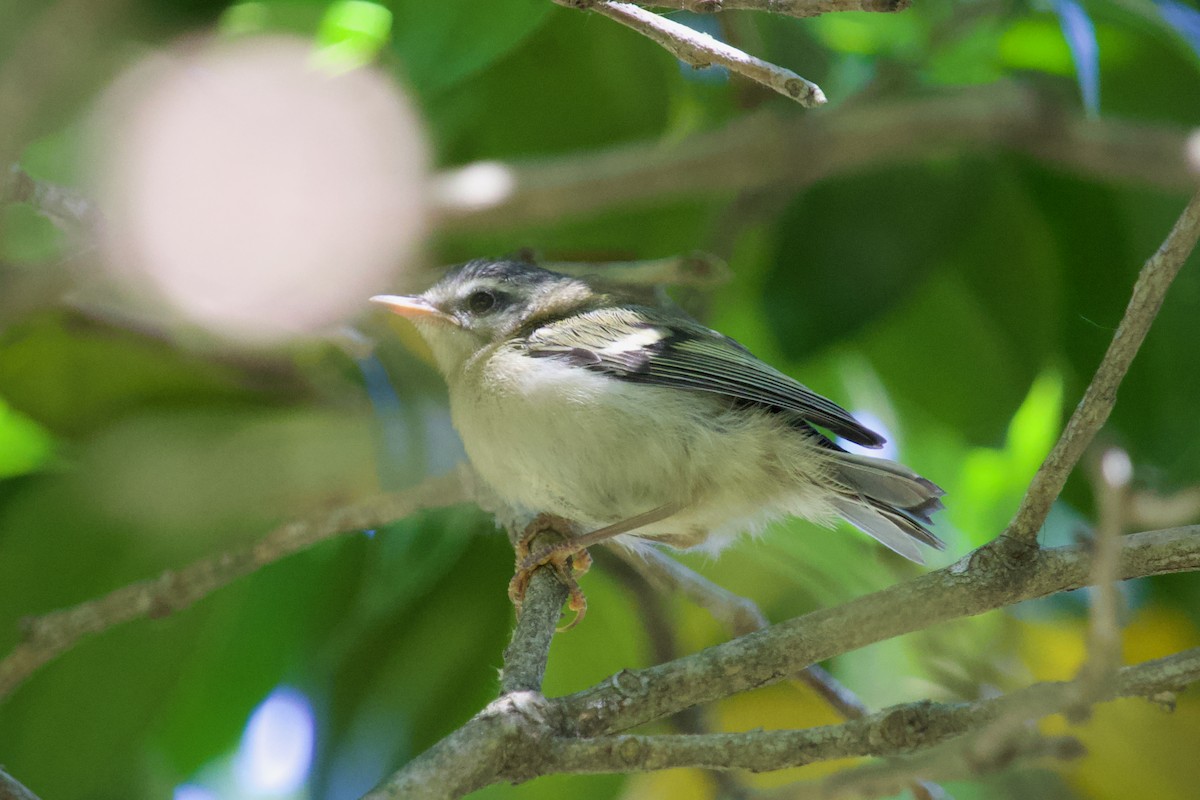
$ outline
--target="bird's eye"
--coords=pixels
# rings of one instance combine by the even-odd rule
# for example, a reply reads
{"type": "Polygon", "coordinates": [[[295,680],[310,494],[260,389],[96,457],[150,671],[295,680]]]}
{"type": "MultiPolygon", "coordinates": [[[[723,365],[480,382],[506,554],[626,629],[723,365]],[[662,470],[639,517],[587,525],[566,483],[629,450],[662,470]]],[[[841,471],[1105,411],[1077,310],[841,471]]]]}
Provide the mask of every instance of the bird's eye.
{"type": "Polygon", "coordinates": [[[472,313],[481,314],[488,312],[495,306],[497,298],[494,293],[486,290],[478,290],[469,295],[467,299],[467,306],[472,313]]]}

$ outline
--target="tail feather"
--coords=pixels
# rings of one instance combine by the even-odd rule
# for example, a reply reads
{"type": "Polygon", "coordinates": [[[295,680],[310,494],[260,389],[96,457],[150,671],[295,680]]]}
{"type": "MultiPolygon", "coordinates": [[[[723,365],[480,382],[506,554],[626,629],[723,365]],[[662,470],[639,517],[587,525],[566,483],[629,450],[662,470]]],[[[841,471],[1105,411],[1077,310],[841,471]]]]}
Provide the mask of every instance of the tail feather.
{"type": "Polygon", "coordinates": [[[944,491],[935,484],[896,462],[846,453],[837,457],[834,477],[839,489],[844,492],[835,502],[835,508],[847,521],[899,554],[918,563],[925,563],[915,541],[943,550],[945,544],[925,526],[932,524],[931,515],[944,507],[941,501],[944,491]]]}

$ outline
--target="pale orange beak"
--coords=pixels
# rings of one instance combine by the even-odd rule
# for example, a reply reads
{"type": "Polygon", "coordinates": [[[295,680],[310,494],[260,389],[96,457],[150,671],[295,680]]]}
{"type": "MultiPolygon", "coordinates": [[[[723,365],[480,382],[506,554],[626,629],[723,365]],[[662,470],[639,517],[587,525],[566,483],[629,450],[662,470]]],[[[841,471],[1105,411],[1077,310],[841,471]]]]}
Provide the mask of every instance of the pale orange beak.
{"type": "Polygon", "coordinates": [[[439,319],[445,321],[454,322],[454,318],[446,314],[420,296],[377,295],[370,298],[370,301],[384,306],[394,313],[413,319],[439,319]]]}

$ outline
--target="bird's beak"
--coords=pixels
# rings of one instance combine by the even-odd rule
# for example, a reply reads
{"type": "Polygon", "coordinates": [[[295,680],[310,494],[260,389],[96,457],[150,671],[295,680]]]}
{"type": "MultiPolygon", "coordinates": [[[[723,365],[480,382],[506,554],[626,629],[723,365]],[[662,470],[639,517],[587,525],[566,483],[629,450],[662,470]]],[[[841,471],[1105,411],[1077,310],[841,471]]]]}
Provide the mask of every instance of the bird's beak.
{"type": "Polygon", "coordinates": [[[420,296],[377,295],[370,298],[370,302],[379,303],[395,313],[415,320],[424,319],[437,319],[454,323],[454,319],[420,296]]]}

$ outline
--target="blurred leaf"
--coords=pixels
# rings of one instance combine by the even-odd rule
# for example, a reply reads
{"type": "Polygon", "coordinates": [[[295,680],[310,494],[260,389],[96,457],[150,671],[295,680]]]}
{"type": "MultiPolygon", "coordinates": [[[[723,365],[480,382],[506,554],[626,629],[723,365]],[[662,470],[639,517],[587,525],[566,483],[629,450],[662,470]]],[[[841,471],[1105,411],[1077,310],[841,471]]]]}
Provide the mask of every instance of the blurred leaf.
{"type": "Polygon", "coordinates": [[[47,463],[53,454],[54,444],[53,437],[42,427],[24,415],[10,408],[0,396],[0,479],[21,475],[38,469],[47,463]]]}
{"type": "Polygon", "coordinates": [[[17,263],[34,264],[61,257],[65,241],[63,233],[48,219],[40,215],[30,206],[20,203],[3,206],[0,212],[0,259],[17,263]]]}
{"type": "Polygon", "coordinates": [[[232,3],[222,13],[218,21],[218,29],[225,35],[236,36],[262,32],[267,28],[270,18],[269,2],[251,2],[232,3]]]}
{"type": "MultiPolygon", "coordinates": [[[[134,787],[141,772],[141,743],[191,664],[197,632],[203,621],[204,611],[183,614],[171,619],[121,626],[100,636],[89,638],[40,672],[4,704],[0,748],[5,754],[5,765],[45,797],[74,798],[139,796],[134,787]],[[100,726],[77,724],[82,719],[103,721],[100,726]]],[[[104,564],[110,556],[98,553],[92,564],[104,564]]],[[[13,620],[6,619],[5,633],[16,626],[13,620]]]]}
{"type": "Polygon", "coordinates": [[[977,203],[970,199],[979,181],[957,165],[927,165],[892,168],[822,183],[806,191],[780,218],[773,271],[763,286],[763,306],[787,356],[795,358],[852,335],[917,292],[942,256],[970,229],[977,203]]]}
{"type": "Polygon", "coordinates": [[[1038,467],[1049,452],[1059,434],[1063,394],[1061,377],[1048,371],[1037,378],[1025,399],[1012,418],[1005,445],[1002,449],[978,448],[971,451],[963,465],[961,482],[949,511],[957,527],[967,535],[970,547],[980,546],[995,537],[1007,524],[1038,467]]]}
{"type": "MultiPolygon", "coordinates": [[[[530,24],[529,35],[512,42],[504,57],[472,75],[461,91],[442,93],[424,103],[442,162],[461,163],[478,159],[513,157],[527,159],[658,136],[671,119],[673,93],[680,91],[694,92],[710,100],[726,100],[728,87],[691,84],[682,79],[675,60],[652,43],[616,24],[537,0],[527,0],[537,7],[538,22],[546,9],[553,9],[549,24],[530,24]]],[[[475,15],[476,4],[459,0],[446,6],[467,9],[477,18],[471,25],[487,25],[491,38],[501,26],[487,14],[475,15]]],[[[403,23],[398,12],[396,37],[400,38],[403,23]]],[[[459,40],[458,30],[442,34],[459,40]]],[[[436,43],[427,40],[421,47],[431,47],[436,43]]]]}
{"type": "Polygon", "coordinates": [[[0,331],[0,395],[6,396],[10,404],[57,432],[80,433],[146,403],[196,405],[248,399],[248,393],[236,387],[230,371],[185,354],[165,343],[64,318],[45,316],[0,331]]]}
{"type": "Polygon", "coordinates": [[[980,17],[959,31],[958,35],[941,44],[927,61],[923,74],[931,81],[938,84],[955,85],[988,83],[1001,79],[1005,73],[1000,58],[1001,43],[1005,32],[1003,17],[990,15],[980,17]]]}
{"type": "Polygon", "coordinates": [[[379,52],[387,43],[392,23],[392,14],[387,8],[378,3],[361,0],[340,0],[329,6],[321,20],[316,37],[316,60],[336,72],[349,70],[371,63],[379,52]]]}
{"type": "Polygon", "coordinates": [[[1057,75],[1067,76],[1072,74],[1074,67],[1070,48],[1061,31],[1045,18],[1022,18],[1013,22],[1000,41],[1000,55],[1006,66],[1019,69],[1030,69],[1057,75]]]}
{"type": "Polygon", "coordinates": [[[553,5],[542,0],[504,0],[483,5],[471,0],[441,0],[433,4],[416,0],[393,0],[389,3],[395,16],[393,47],[404,63],[404,72],[419,94],[427,97],[444,91],[488,67],[520,44],[544,22],[553,5]]]}
{"type": "MultiPolygon", "coordinates": [[[[353,754],[336,754],[325,780],[355,780],[356,787],[338,786],[338,797],[359,797],[366,789],[461,724],[496,695],[496,670],[511,621],[511,607],[504,591],[511,574],[512,552],[506,540],[500,535],[477,536],[478,522],[470,529],[439,528],[438,517],[426,518],[432,530],[467,543],[457,560],[441,560],[429,589],[411,594],[385,613],[355,620],[355,626],[328,655],[326,683],[331,689],[328,729],[334,743],[340,734],[358,729],[359,721],[370,722],[383,771],[376,774],[347,775],[337,764],[353,754]]],[[[423,580],[419,574],[407,574],[418,564],[404,564],[390,579],[408,582],[423,580]]],[[[442,525],[455,518],[442,515],[442,525]]]]}
{"type": "Polygon", "coordinates": [[[338,623],[331,612],[345,605],[337,590],[345,590],[343,564],[354,548],[352,542],[342,541],[283,560],[219,592],[206,603],[208,618],[186,647],[191,653],[154,725],[154,744],[168,760],[180,781],[188,779],[205,763],[235,748],[250,713],[272,689],[284,681],[309,692],[326,688],[314,680],[315,645],[338,623]]]}
{"type": "Polygon", "coordinates": [[[908,59],[919,59],[927,43],[926,23],[921,16],[911,13],[880,15],[852,14],[825,14],[806,21],[818,40],[830,48],[840,52],[864,55],[887,56],[908,59]]]}

